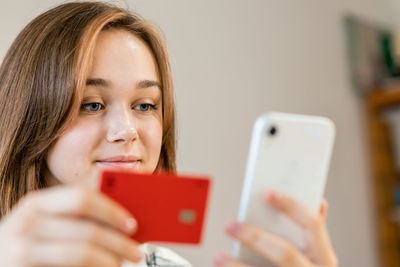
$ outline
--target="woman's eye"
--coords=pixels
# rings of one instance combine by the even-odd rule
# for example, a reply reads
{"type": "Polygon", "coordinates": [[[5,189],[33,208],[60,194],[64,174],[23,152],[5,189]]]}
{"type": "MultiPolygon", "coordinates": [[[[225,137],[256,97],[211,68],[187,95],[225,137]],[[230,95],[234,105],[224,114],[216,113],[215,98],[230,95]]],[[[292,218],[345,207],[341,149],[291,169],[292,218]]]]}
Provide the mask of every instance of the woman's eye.
{"type": "Polygon", "coordinates": [[[155,111],[156,107],[157,106],[150,104],[140,104],[136,106],[135,105],[134,109],[141,112],[147,112],[151,110],[152,109],[154,109],[155,111]]]}
{"type": "Polygon", "coordinates": [[[81,109],[83,109],[85,111],[92,112],[96,112],[102,109],[103,107],[103,105],[99,103],[95,102],[93,103],[82,104],[81,109]]]}

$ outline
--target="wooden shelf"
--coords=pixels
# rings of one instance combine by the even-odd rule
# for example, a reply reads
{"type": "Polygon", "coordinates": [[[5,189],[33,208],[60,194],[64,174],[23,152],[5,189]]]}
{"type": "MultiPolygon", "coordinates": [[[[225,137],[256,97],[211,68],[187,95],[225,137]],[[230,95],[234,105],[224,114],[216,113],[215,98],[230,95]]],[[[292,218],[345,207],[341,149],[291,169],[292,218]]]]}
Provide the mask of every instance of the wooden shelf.
{"type": "Polygon", "coordinates": [[[382,111],[387,108],[398,106],[400,107],[400,85],[388,87],[383,90],[377,90],[369,94],[366,99],[367,116],[371,165],[372,177],[372,185],[375,201],[375,208],[376,226],[379,244],[380,266],[385,267],[400,267],[400,229],[397,223],[393,219],[393,210],[395,209],[394,200],[395,193],[398,183],[397,171],[395,165],[392,140],[391,141],[390,130],[382,115],[382,111]]]}
{"type": "Polygon", "coordinates": [[[378,109],[382,109],[400,105],[400,85],[395,86],[385,87],[385,90],[375,91],[371,91],[373,92],[369,93],[367,98],[368,100],[368,104],[370,108],[378,109]]]}

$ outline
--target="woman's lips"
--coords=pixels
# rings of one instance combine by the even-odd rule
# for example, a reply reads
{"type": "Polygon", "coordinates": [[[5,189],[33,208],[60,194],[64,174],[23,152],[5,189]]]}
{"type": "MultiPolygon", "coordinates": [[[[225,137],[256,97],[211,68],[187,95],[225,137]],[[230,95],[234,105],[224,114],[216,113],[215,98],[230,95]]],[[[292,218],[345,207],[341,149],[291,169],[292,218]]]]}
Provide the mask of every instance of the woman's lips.
{"type": "Polygon", "coordinates": [[[120,168],[136,168],[140,162],[140,161],[129,162],[123,161],[97,161],[97,163],[105,167],[120,168]]]}

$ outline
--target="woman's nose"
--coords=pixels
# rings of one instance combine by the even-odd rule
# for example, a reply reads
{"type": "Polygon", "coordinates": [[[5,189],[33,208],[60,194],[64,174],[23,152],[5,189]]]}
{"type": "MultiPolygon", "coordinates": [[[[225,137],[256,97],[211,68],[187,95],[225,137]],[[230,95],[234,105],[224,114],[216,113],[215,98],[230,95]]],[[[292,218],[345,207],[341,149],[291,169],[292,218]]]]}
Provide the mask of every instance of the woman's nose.
{"type": "Polygon", "coordinates": [[[131,118],[128,117],[130,116],[119,116],[119,118],[115,119],[111,119],[109,126],[110,124],[110,126],[107,132],[107,137],[106,137],[108,142],[129,142],[134,141],[137,137],[137,130],[134,123],[131,118]]]}

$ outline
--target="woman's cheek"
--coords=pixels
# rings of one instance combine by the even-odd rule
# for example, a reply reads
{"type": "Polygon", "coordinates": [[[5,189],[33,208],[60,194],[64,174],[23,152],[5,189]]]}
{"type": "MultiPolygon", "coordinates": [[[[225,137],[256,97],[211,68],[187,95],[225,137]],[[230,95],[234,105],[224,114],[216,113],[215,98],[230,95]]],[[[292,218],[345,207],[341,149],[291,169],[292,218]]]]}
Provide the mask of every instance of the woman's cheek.
{"type": "Polygon", "coordinates": [[[155,119],[150,121],[142,122],[140,129],[141,133],[139,133],[143,141],[143,145],[146,151],[146,154],[148,158],[148,161],[152,162],[152,165],[154,165],[154,169],[156,167],[160,154],[162,142],[162,123],[157,119],[155,119]]]}
{"type": "Polygon", "coordinates": [[[96,146],[97,140],[97,133],[99,133],[96,128],[86,123],[78,123],[59,138],[49,152],[47,159],[48,168],[53,177],[63,183],[71,183],[80,182],[87,175],[90,168],[91,153],[96,146]]]}

